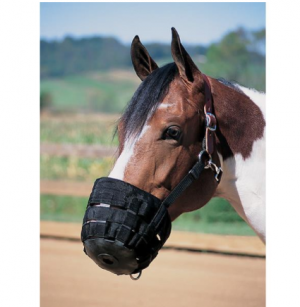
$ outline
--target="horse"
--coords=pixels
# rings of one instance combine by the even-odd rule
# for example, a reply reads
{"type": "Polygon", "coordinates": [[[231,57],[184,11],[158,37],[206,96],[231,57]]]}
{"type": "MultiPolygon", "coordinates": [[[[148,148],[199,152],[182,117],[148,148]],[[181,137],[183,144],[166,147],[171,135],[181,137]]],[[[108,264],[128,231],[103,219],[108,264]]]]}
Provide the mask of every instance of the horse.
{"type": "Polygon", "coordinates": [[[208,146],[214,149],[210,153],[212,164],[216,169],[224,171],[221,180],[212,176],[210,168],[205,168],[200,177],[191,184],[174,202],[168,209],[172,222],[183,213],[196,210],[207,204],[212,197],[224,197],[242,218],[250,225],[264,243],[265,240],[265,94],[243,86],[207,76],[199,70],[181,43],[179,35],[175,28],[172,28],[171,52],[174,62],[159,68],[137,36],[133,39],[131,47],[131,58],[135,72],[142,81],[117,124],[117,132],[119,140],[119,149],[116,161],[108,177],[121,180],[153,195],[161,200],[165,200],[198,160],[205,139],[208,146]],[[212,103],[211,112],[207,112],[206,97],[211,97],[212,103]],[[215,123],[207,129],[210,119],[215,123]]]}

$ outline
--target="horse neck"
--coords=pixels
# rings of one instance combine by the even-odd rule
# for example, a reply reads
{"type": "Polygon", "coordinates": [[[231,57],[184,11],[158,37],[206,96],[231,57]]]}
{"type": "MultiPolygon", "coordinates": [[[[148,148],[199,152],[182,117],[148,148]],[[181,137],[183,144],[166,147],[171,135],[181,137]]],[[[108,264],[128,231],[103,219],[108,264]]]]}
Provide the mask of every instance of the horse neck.
{"type": "Polygon", "coordinates": [[[224,172],[221,182],[216,191],[215,196],[223,197],[228,200],[242,218],[251,226],[263,241],[265,240],[265,118],[265,95],[261,93],[241,87],[239,88],[243,93],[237,91],[222,84],[216,80],[212,80],[212,91],[214,102],[215,113],[218,121],[217,142],[217,149],[220,159],[222,168],[224,172]]]}

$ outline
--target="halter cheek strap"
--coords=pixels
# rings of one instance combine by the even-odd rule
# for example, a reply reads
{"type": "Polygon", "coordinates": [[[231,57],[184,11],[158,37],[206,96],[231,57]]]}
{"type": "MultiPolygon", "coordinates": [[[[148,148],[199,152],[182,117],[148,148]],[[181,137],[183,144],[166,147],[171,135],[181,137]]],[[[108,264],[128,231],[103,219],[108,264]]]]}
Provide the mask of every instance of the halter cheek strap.
{"type": "Polygon", "coordinates": [[[214,151],[215,133],[217,125],[216,117],[213,113],[213,103],[210,83],[206,75],[202,74],[204,80],[205,92],[205,100],[204,111],[206,118],[205,146],[203,143],[203,148],[198,157],[198,161],[196,163],[188,173],[171,192],[168,196],[162,203],[162,207],[169,207],[195,180],[199,179],[200,175],[204,169],[211,169],[214,174],[215,180],[219,183],[221,179],[223,171],[222,168],[217,166],[212,160],[212,155],[214,151]]]}
{"type": "Polygon", "coordinates": [[[206,145],[206,151],[211,155],[213,154],[214,150],[214,135],[216,130],[217,124],[216,118],[214,114],[213,113],[213,104],[210,83],[207,76],[204,74],[202,74],[204,80],[205,92],[205,100],[204,111],[206,118],[206,131],[205,135],[206,145]]]}

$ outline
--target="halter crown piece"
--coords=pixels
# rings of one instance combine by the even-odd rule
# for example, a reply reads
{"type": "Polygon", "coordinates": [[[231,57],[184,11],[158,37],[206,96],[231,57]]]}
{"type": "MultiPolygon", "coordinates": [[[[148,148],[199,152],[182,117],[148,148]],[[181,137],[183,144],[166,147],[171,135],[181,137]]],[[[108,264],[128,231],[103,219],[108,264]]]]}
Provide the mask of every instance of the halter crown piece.
{"type": "Polygon", "coordinates": [[[106,177],[100,178],[95,181],[84,216],[81,237],[84,247],[84,252],[100,267],[118,275],[126,274],[136,281],[141,275],[142,270],[150,265],[170,235],[171,229],[171,220],[167,209],[200,175],[204,169],[210,169],[214,172],[216,181],[219,183],[222,173],[222,169],[212,162],[211,156],[214,151],[214,135],[216,128],[216,119],[213,113],[212,97],[208,78],[203,73],[205,88],[205,105],[204,110],[206,117],[205,147],[200,153],[196,163],[187,174],[163,201],[151,194],[123,181],[106,177]],[[139,274],[135,278],[133,274],[139,274]]]}

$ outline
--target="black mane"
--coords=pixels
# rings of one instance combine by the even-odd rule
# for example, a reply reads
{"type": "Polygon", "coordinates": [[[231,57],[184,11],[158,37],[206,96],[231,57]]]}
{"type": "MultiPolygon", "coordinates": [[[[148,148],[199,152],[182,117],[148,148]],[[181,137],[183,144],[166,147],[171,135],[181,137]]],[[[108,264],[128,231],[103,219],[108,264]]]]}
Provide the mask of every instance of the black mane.
{"type": "Polygon", "coordinates": [[[218,81],[219,82],[230,88],[231,88],[236,91],[240,93],[244,93],[243,92],[236,84],[226,80],[223,78],[219,78],[217,79],[218,81]]]}
{"type": "Polygon", "coordinates": [[[168,92],[169,86],[172,81],[178,73],[178,69],[175,63],[170,63],[154,71],[141,83],[128,105],[123,115],[120,120],[123,122],[123,128],[126,133],[126,140],[132,136],[137,136],[141,131],[149,116],[154,113],[156,109],[159,104],[163,99],[168,92]]]}

